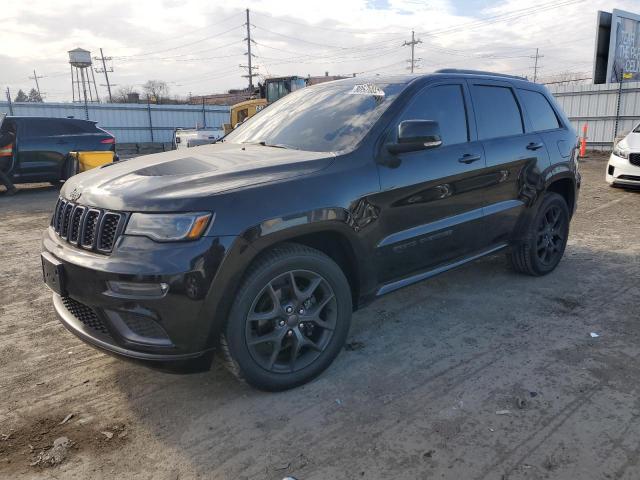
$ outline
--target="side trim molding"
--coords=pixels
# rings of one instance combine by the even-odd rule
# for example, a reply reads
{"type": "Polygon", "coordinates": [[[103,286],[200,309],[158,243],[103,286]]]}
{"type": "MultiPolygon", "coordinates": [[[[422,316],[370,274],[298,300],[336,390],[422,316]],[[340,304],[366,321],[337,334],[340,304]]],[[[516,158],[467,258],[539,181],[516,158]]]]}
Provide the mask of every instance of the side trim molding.
{"type": "Polygon", "coordinates": [[[385,284],[377,291],[376,296],[381,296],[396,290],[435,276],[490,254],[494,253],[507,247],[508,243],[502,243],[491,248],[480,252],[471,256],[461,259],[452,263],[440,266],[434,269],[415,274],[411,276],[392,282],[385,284]]]}

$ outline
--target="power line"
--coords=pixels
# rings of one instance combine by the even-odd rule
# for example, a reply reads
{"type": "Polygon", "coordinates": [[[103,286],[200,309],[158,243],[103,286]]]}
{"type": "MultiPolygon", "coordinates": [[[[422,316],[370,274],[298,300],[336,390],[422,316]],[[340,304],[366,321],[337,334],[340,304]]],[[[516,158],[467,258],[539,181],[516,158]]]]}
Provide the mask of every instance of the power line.
{"type": "Polygon", "coordinates": [[[513,20],[551,9],[556,9],[559,7],[572,5],[582,3],[587,0],[563,0],[559,1],[553,1],[522,9],[515,10],[492,16],[476,21],[468,22],[454,27],[428,32],[419,32],[420,35],[431,37],[437,36],[462,30],[470,30],[483,27],[507,20],[513,20]]]}
{"type": "Polygon", "coordinates": [[[121,56],[117,58],[130,58],[146,56],[152,55],[182,48],[190,46],[221,36],[239,28],[244,25],[237,25],[222,32],[199,39],[198,40],[183,44],[173,47],[154,51],[131,55],[121,56]]]}
{"type": "MultiPolygon", "coordinates": [[[[241,12],[237,12],[216,22],[194,30],[189,31],[188,35],[193,35],[193,34],[201,31],[206,30],[224,23],[233,18],[241,14],[241,12]]],[[[185,38],[185,34],[177,35],[177,36],[160,39],[150,42],[139,45],[138,46],[156,45],[159,43],[165,43],[173,40],[185,38]]]]}
{"type": "Polygon", "coordinates": [[[305,27],[306,28],[312,28],[321,30],[354,34],[386,35],[402,35],[402,32],[377,31],[365,30],[339,29],[340,28],[322,27],[322,26],[305,23],[279,17],[275,17],[261,12],[254,12],[254,16],[256,14],[263,17],[278,21],[292,24],[305,27]]]}
{"type": "MultiPolygon", "coordinates": [[[[121,57],[111,57],[124,62],[130,62],[153,61],[164,60],[185,61],[180,58],[207,52],[214,50],[218,50],[241,43],[239,39],[228,43],[210,48],[179,54],[163,57],[145,57],[141,58],[121,57]]],[[[224,55],[222,56],[207,57],[206,59],[228,58],[236,55],[224,55]]]]}

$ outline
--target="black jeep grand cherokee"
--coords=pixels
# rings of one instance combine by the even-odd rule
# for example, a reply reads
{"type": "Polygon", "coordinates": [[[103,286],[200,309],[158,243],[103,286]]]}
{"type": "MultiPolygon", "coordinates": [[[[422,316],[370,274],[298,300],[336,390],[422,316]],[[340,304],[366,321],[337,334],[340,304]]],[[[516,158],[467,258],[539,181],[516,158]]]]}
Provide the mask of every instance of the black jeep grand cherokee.
{"type": "Polygon", "coordinates": [[[305,383],[326,369],[345,344],[352,312],[377,297],[504,248],[517,271],[537,276],[552,272],[563,255],[580,182],[576,157],[576,133],[545,88],[519,78],[479,72],[447,70],[424,76],[355,78],[313,86],[288,95],[247,121],[217,144],[147,156],[76,175],[64,185],[49,228],[44,234],[42,259],[45,281],[54,290],[53,303],[63,324],[83,340],[110,353],[173,371],[208,369],[215,349],[223,353],[232,371],[256,387],[269,390],[287,389],[305,383]]]}

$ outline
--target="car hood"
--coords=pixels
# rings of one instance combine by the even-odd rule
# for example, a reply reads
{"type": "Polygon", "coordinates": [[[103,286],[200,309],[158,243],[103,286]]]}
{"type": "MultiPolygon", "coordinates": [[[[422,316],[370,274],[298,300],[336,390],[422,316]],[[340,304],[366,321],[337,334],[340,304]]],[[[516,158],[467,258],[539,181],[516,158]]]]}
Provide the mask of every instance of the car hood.
{"type": "Polygon", "coordinates": [[[325,152],[310,152],[255,145],[245,145],[221,143],[139,157],[129,160],[117,162],[79,174],[66,181],[61,193],[64,198],[69,198],[81,204],[116,210],[135,211],[179,211],[203,205],[207,197],[268,182],[275,182],[298,176],[307,175],[328,167],[335,155],[325,152]]]}
{"type": "Polygon", "coordinates": [[[631,132],[623,139],[619,142],[619,146],[625,149],[629,149],[635,151],[640,151],[640,133],[631,132]]]}

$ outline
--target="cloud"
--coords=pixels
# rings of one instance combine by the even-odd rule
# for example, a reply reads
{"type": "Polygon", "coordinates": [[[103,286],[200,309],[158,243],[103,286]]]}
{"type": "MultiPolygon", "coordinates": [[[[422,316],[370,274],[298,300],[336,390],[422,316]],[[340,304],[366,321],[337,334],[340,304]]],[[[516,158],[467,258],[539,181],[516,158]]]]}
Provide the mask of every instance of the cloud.
{"type": "MultiPolygon", "coordinates": [[[[542,76],[563,70],[590,72],[593,55],[596,10],[611,10],[608,0],[593,0],[567,4],[567,0],[533,2],[526,0],[495,0],[490,2],[441,0],[324,0],[320,2],[293,2],[281,0],[227,0],[223,3],[206,0],[156,0],[90,2],[71,0],[24,0],[3,11],[3,41],[0,45],[0,85],[29,90],[34,84],[28,78],[34,69],[45,77],[39,81],[49,100],[70,100],[70,85],[67,51],[76,47],[88,49],[95,55],[103,48],[106,55],[114,57],[111,81],[120,85],[140,85],[152,77],[169,81],[172,93],[181,95],[218,92],[247,85],[240,64],[245,64],[245,6],[250,6],[255,59],[261,75],[350,74],[356,72],[406,72],[409,48],[401,46],[413,29],[422,42],[415,49],[423,72],[443,67],[475,68],[530,75],[536,47],[544,57],[540,61],[542,76]],[[541,11],[532,10],[546,5],[550,7],[541,11]],[[517,14],[528,7],[531,13],[517,14]]],[[[619,0],[616,8],[637,10],[637,0],[619,0]]],[[[98,83],[104,83],[102,77],[96,74],[98,83]]]]}

